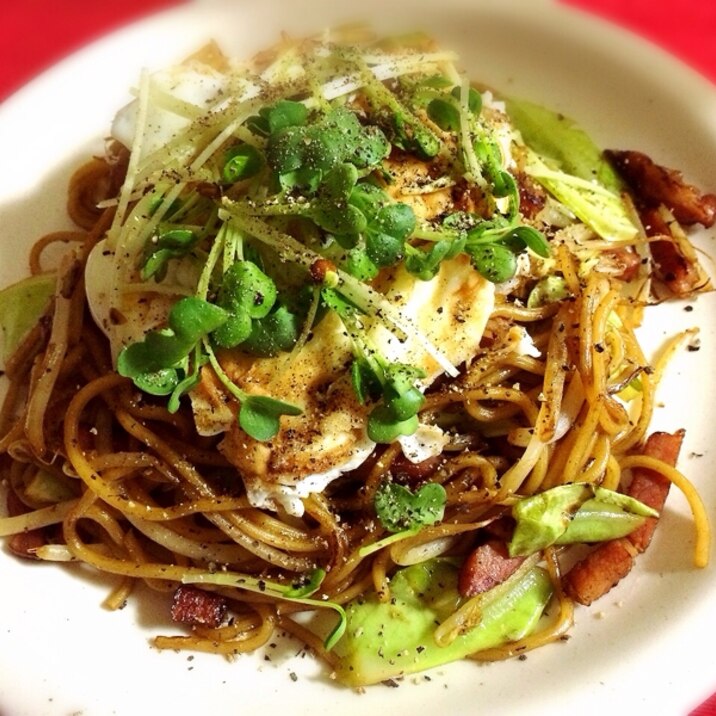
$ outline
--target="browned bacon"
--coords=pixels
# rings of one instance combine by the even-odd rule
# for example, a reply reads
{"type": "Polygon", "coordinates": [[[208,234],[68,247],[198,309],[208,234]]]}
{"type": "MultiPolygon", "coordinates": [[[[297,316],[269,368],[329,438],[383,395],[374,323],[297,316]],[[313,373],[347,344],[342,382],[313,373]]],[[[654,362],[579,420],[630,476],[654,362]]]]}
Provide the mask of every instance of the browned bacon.
{"type": "Polygon", "coordinates": [[[30,530],[16,534],[10,537],[7,544],[10,551],[17,556],[28,559],[37,559],[34,551],[48,543],[41,529],[30,530]]]}
{"type": "Polygon", "coordinates": [[[577,602],[584,605],[589,605],[594,601],[605,594],[623,578],[629,573],[633,566],[637,551],[627,538],[621,538],[604,543],[573,567],[566,576],[564,585],[566,593],[577,602]]]}
{"type": "Polygon", "coordinates": [[[175,592],[171,608],[172,619],[176,622],[196,626],[203,626],[211,628],[218,628],[224,619],[228,606],[227,601],[223,596],[197,588],[191,585],[180,585],[175,592]]]}
{"type": "Polygon", "coordinates": [[[433,474],[440,465],[443,460],[442,455],[436,455],[416,463],[412,462],[401,453],[393,460],[390,470],[396,480],[412,483],[424,480],[433,474]]]}
{"type": "Polygon", "coordinates": [[[650,208],[641,210],[641,218],[648,237],[663,237],[650,241],[649,246],[653,261],[655,275],[677,296],[689,296],[701,286],[703,280],[696,265],[683,254],[679,246],[673,239],[669,228],[657,209],[650,208]]]}
{"type": "Polygon", "coordinates": [[[681,173],[657,164],[645,154],[635,151],[606,150],[605,155],[610,160],[629,187],[639,207],[656,207],[662,204],[666,206],[680,223],[689,225],[698,223],[710,228],[716,221],[716,194],[702,194],[698,188],[685,182],[681,173]]]}
{"type": "MultiPolygon", "coordinates": [[[[29,559],[36,559],[35,554],[35,550],[48,542],[42,529],[34,529],[25,531],[11,536],[7,542],[8,548],[11,552],[17,556],[29,559]]],[[[7,508],[9,516],[15,516],[26,513],[28,509],[15,494],[11,489],[7,496],[7,508]]]]}
{"type": "Polygon", "coordinates": [[[642,261],[641,257],[634,248],[629,246],[615,249],[609,252],[618,271],[617,278],[627,283],[637,278],[642,261]]]}
{"type": "Polygon", "coordinates": [[[458,584],[459,593],[464,597],[470,597],[483,593],[505,581],[515,572],[524,561],[525,557],[509,557],[505,543],[497,541],[490,541],[479,546],[467,557],[460,570],[458,584]]]}
{"type": "MultiPolygon", "coordinates": [[[[660,512],[663,508],[670,488],[670,481],[658,472],[644,468],[633,470],[633,477],[627,492],[632,497],[660,512]]],[[[685,433],[683,429],[673,434],[662,432],[653,433],[645,443],[644,454],[662,461],[667,464],[672,466],[676,464],[685,433]]],[[[648,548],[659,518],[647,518],[646,522],[627,537],[640,553],[648,548]]]]}
{"type": "Polygon", "coordinates": [[[547,195],[543,188],[526,175],[519,175],[518,181],[520,204],[520,211],[523,216],[528,219],[534,219],[537,214],[544,208],[547,195]]]}
{"type": "MultiPolygon", "coordinates": [[[[566,593],[581,604],[588,605],[605,594],[629,573],[638,554],[647,549],[659,518],[648,518],[643,525],[626,537],[603,543],[578,563],[565,575],[564,584],[566,593]]],[[[633,471],[633,479],[626,493],[658,511],[663,508],[671,483],[658,472],[644,468],[638,468],[633,471]]],[[[647,440],[643,450],[644,455],[659,459],[673,467],[676,463],[685,432],[680,430],[673,434],[658,432],[652,434],[647,440]]]]}

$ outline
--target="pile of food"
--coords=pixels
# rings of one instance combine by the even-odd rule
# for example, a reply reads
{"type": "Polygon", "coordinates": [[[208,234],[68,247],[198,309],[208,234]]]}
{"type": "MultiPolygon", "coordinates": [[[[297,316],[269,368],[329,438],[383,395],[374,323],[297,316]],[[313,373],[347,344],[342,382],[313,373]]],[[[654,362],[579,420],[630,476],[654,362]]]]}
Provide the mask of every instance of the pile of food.
{"type": "Polygon", "coordinates": [[[684,432],[649,434],[656,387],[671,357],[695,337],[686,327],[656,357],[644,355],[635,332],[650,305],[712,289],[686,231],[716,221],[716,200],[638,151],[601,151],[576,124],[544,107],[500,95],[462,73],[456,56],[422,35],[377,39],[359,27],[297,41],[287,39],[245,63],[227,58],[212,44],[176,67],[142,76],[135,98],[114,120],[105,156],[87,162],[70,180],[68,208],[79,230],[43,236],[31,250],[30,277],[0,292],[0,311],[7,392],[0,420],[0,460],[9,516],[0,519],[0,532],[17,555],[44,561],[79,561],[118,578],[106,605],[121,607],[138,581],[167,594],[167,610],[184,634],[155,637],[156,647],[234,654],[258,650],[277,630],[291,633],[324,659],[333,678],[360,687],[463,658],[501,659],[559,639],[571,627],[575,603],[589,605],[623,578],[649,543],[672,482],[683,491],[695,516],[697,567],[707,564],[710,538],[703,506],[691,483],[675,468],[684,432]],[[46,249],[60,245],[60,260],[49,268],[46,249]]]}

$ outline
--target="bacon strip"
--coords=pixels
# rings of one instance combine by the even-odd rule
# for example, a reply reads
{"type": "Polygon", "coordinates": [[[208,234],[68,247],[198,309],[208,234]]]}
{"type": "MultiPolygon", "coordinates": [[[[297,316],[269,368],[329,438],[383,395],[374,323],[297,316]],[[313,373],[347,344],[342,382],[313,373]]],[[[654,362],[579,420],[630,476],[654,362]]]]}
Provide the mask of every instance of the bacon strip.
{"type": "Polygon", "coordinates": [[[542,187],[526,175],[522,174],[518,176],[518,181],[520,204],[520,212],[526,219],[534,219],[539,212],[543,209],[546,203],[547,194],[542,187]]]}
{"type": "MultiPolygon", "coordinates": [[[[17,556],[28,559],[37,559],[35,555],[35,550],[48,543],[43,529],[32,529],[11,536],[7,542],[8,549],[17,556]]],[[[13,491],[9,490],[7,496],[7,510],[9,516],[15,516],[26,513],[28,509],[21,501],[13,491]]]]}
{"type": "Polygon", "coordinates": [[[662,237],[649,242],[649,247],[653,261],[655,274],[669,289],[674,295],[682,297],[691,295],[702,286],[703,280],[696,265],[683,254],[678,244],[674,241],[668,226],[659,213],[658,209],[648,208],[640,212],[641,219],[648,237],[662,237]]]}
{"type": "Polygon", "coordinates": [[[191,585],[180,585],[175,592],[171,608],[172,619],[176,622],[196,626],[203,626],[211,628],[218,628],[224,619],[227,611],[228,605],[227,601],[223,596],[197,588],[191,585]]]}
{"type": "Polygon", "coordinates": [[[702,194],[698,188],[685,182],[681,173],[657,164],[645,154],[635,151],[606,150],[605,154],[628,185],[634,195],[637,204],[646,207],[656,207],[662,204],[669,208],[679,222],[688,225],[699,223],[706,227],[712,226],[716,220],[716,194],[702,194]]]}
{"type": "Polygon", "coordinates": [[[639,274],[639,270],[642,263],[642,258],[632,246],[616,248],[609,253],[619,272],[616,277],[621,280],[627,283],[636,279],[639,274]]]}
{"type": "MultiPolygon", "coordinates": [[[[626,493],[661,513],[671,485],[670,481],[658,472],[644,468],[633,470],[633,478],[626,493]]],[[[645,455],[658,459],[671,466],[675,466],[686,431],[682,429],[673,434],[658,432],[652,434],[647,441],[644,450],[645,455]]],[[[639,552],[644,552],[649,545],[658,522],[658,517],[648,517],[644,524],[627,537],[639,552]]]]}
{"type": "Polygon", "coordinates": [[[497,541],[490,541],[479,546],[467,557],[460,570],[458,581],[458,590],[462,597],[470,597],[483,593],[505,581],[515,572],[524,561],[525,557],[509,557],[505,543],[497,541]]]}
{"type": "MultiPolygon", "coordinates": [[[[643,525],[626,537],[603,543],[578,563],[564,576],[565,592],[579,604],[588,605],[611,590],[631,570],[638,554],[644,552],[649,545],[659,518],[647,518],[643,525]]],[[[644,468],[638,468],[633,471],[633,479],[626,493],[658,511],[663,509],[671,483],[658,472],[644,468]]],[[[661,432],[653,433],[645,443],[643,454],[660,460],[672,466],[676,464],[684,435],[684,429],[672,434],[661,432]]]]}
{"type": "Polygon", "coordinates": [[[390,469],[395,479],[409,483],[416,483],[426,479],[435,473],[443,460],[443,455],[437,455],[420,462],[415,463],[411,461],[401,453],[393,461],[390,469]]]}

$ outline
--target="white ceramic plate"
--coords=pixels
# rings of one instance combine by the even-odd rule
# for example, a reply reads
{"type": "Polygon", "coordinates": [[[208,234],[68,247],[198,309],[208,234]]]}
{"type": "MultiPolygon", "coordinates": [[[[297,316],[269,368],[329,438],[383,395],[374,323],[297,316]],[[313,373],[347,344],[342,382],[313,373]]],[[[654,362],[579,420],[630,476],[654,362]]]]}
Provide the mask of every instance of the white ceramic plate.
{"type": "MultiPolygon", "coordinates": [[[[716,581],[713,567],[698,572],[692,568],[693,530],[684,498],[674,490],[653,545],[628,580],[590,610],[578,609],[572,639],[529,654],[527,659],[489,665],[457,664],[406,681],[396,690],[377,685],[362,695],[334,686],[311,657],[302,658],[295,644],[229,663],[218,657],[157,652],[148,646],[149,636],[173,630],[157,601],[132,599],[126,610],[111,614],[99,607],[108,585],[91,572],[25,563],[0,552],[0,713],[102,715],[248,713],[335,714],[391,713],[510,714],[644,712],[681,715],[716,688],[711,653],[716,627],[716,581]]],[[[471,75],[506,91],[549,104],[580,120],[602,146],[643,149],[664,164],[682,168],[693,182],[716,191],[716,94],[712,86],[655,49],[620,31],[545,3],[443,1],[439,3],[372,0],[330,3],[249,0],[228,4],[201,1],[145,21],[94,44],[32,83],[0,107],[0,284],[24,275],[26,250],[37,234],[66,225],[62,205],[67,174],[90,151],[100,151],[114,112],[125,102],[142,66],[157,68],[178,60],[213,36],[231,53],[247,55],[273,41],[281,29],[300,34],[346,19],[368,19],[381,29],[426,29],[460,52],[471,75]]],[[[714,447],[716,417],[713,370],[716,307],[713,296],[704,296],[691,313],[680,306],[655,310],[644,333],[654,348],[680,325],[701,325],[701,351],[679,355],[659,396],[658,427],[689,428],[682,467],[699,487],[712,517],[716,506],[714,447]]],[[[713,254],[714,231],[700,233],[699,244],[713,254]]]]}

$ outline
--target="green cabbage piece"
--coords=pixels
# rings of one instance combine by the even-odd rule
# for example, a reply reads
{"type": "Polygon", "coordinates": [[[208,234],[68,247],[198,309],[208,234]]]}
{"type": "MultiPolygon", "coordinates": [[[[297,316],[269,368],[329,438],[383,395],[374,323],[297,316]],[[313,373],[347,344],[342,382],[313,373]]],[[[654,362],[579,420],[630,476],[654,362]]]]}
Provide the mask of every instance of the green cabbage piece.
{"type": "Polygon", "coordinates": [[[454,612],[462,602],[457,589],[458,568],[450,559],[437,558],[399,570],[390,581],[391,600],[381,603],[375,595],[359,598],[346,605],[347,630],[334,649],[339,658],[336,672],[338,680],[350,686],[368,685],[428,669],[464,658],[470,654],[523,638],[534,630],[552,594],[551,582],[545,571],[538,567],[530,569],[506,590],[500,589],[495,598],[490,600],[487,592],[480,623],[445,646],[439,646],[434,639],[435,627],[454,612]]]}
{"type": "Polygon", "coordinates": [[[3,364],[7,361],[17,348],[25,336],[38,321],[46,309],[55,291],[56,281],[56,273],[46,273],[28,277],[0,291],[0,333],[2,337],[2,356],[3,364]]]}
{"type": "Polygon", "coordinates": [[[603,155],[602,151],[582,128],[568,117],[536,104],[519,99],[507,99],[506,104],[507,112],[528,149],[525,168],[528,174],[600,236],[606,240],[623,241],[633,240],[639,232],[622,197],[623,185],[618,175],[603,155]]]}

